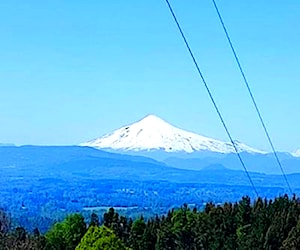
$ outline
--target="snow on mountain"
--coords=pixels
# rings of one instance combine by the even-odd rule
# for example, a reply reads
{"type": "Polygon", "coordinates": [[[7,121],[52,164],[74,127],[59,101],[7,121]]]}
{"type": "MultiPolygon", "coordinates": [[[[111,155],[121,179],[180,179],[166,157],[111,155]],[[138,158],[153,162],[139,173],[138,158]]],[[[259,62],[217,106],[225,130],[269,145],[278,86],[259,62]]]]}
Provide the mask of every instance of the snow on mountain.
{"type": "MultiPolygon", "coordinates": [[[[220,141],[183,130],[171,125],[155,115],[149,115],[139,121],[116,130],[111,133],[99,138],[81,144],[81,146],[88,146],[103,149],[107,149],[127,151],[145,151],[162,150],[168,152],[185,152],[189,153],[201,151],[209,151],[221,153],[234,153],[235,151],[231,143],[224,142],[220,141]]],[[[235,143],[240,152],[259,153],[265,153],[265,152],[252,148],[237,141],[235,143]]]]}
{"type": "Polygon", "coordinates": [[[300,157],[300,149],[299,149],[294,152],[290,154],[295,157],[300,157]]]}

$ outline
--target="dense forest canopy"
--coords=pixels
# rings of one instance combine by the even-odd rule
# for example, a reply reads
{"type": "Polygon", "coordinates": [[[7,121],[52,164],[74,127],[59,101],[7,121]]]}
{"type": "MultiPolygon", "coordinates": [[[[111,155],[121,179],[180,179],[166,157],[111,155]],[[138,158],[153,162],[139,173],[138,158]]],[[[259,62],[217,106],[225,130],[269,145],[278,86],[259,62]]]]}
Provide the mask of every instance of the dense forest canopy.
{"type": "Polygon", "coordinates": [[[202,211],[184,205],[179,209],[169,211],[166,215],[153,217],[147,220],[142,217],[135,220],[119,215],[112,207],[104,214],[101,223],[98,215],[93,213],[89,221],[85,222],[83,216],[79,214],[71,214],[61,222],[56,223],[48,232],[42,235],[37,228],[30,234],[22,227],[11,229],[11,219],[2,210],[0,216],[0,249],[22,249],[69,250],[74,249],[78,250],[89,249],[123,249],[142,250],[171,249],[259,249],[300,249],[300,200],[295,197],[289,198],[285,196],[270,200],[259,198],[252,202],[248,196],[235,203],[225,203],[219,206],[209,202],[202,211]]]}

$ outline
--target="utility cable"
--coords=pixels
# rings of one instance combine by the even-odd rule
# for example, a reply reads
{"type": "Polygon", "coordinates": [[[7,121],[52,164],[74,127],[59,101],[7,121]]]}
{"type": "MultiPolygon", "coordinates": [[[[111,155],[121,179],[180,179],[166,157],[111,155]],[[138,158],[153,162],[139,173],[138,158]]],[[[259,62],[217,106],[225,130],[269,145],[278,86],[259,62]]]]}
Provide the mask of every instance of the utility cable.
{"type": "Polygon", "coordinates": [[[206,81],[202,73],[193,53],[189,44],[178,21],[176,16],[170,3],[169,0],[165,0],[179,31],[183,39],[187,49],[191,57],[199,75],[203,83],[212,103],[224,128],[231,142],[239,160],[245,172],[254,191],[257,197],[258,197],[258,193],[252,180],[243,160],[234,141],[228,128],[215,101],[206,81]]]}
{"type": "Polygon", "coordinates": [[[276,151],[270,135],[268,131],[263,118],[256,102],[253,94],[248,81],[241,64],[238,56],[232,42],[224,22],[221,14],[215,0],[212,0],[215,9],[217,13],[218,17],[223,29],[231,49],[238,67],[241,74],[244,82],[252,101],[259,119],[272,150],[274,156],[277,163],[280,168],[281,172],[286,183],[291,194],[293,194],[293,192],[286,175],[282,165],[279,159],[278,155],[276,151]]]}

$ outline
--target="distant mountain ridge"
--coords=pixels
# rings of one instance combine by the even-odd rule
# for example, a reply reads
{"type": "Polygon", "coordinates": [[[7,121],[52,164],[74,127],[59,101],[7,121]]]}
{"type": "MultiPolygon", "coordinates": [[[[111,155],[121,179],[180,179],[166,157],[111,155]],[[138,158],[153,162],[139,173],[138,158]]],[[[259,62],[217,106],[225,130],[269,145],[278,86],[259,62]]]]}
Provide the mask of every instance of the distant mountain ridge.
{"type": "MultiPolygon", "coordinates": [[[[225,154],[236,153],[231,143],[225,142],[210,138],[178,128],[168,123],[162,119],[154,115],[149,115],[138,121],[129,125],[120,128],[108,134],[90,141],[80,144],[82,146],[94,147],[100,149],[116,150],[128,152],[129,151],[135,152],[142,151],[163,151],[171,153],[176,153],[181,152],[188,153],[192,153],[205,151],[225,154]]],[[[240,152],[244,152],[256,154],[265,154],[266,152],[250,147],[240,142],[235,141],[236,146],[240,152]]]]}
{"type": "MultiPolygon", "coordinates": [[[[242,168],[230,169],[221,163],[207,162],[204,164],[202,170],[177,168],[162,162],[156,161],[150,158],[122,154],[110,153],[89,147],[67,146],[22,146],[18,147],[12,146],[10,147],[0,147],[0,168],[1,174],[0,179],[15,178],[30,176],[37,179],[50,178],[56,179],[62,176],[68,178],[77,178],[99,180],[103,179],[110,180],[147,181],[166,181],[178,183],[210,183],[232,185],[249,185],[249,182],[242,168]]],[[[285,183],[281,175],[270,175],[254,172],[250,172],[251,177],[257,186],[271,186],[284,187],[285,183]]],[[[300,187],[300,175],[298,171],[299,174],[287,175],[293,187],[300,187]]]]}

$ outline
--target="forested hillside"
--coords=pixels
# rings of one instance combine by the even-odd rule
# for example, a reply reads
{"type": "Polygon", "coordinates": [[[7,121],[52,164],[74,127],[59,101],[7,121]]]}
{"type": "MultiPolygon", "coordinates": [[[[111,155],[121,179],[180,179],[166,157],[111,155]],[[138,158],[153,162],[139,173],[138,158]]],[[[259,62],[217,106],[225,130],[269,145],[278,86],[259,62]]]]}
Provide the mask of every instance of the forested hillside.
{"type": "Polygon", "coordinates": [[[156,216],[147,220],[142,217],[135,220],[119,215],[112,207],[102,216],[93,213],[89,221],[85,222],[83,217],[79,214],[70,215],[63,221],[55,224],[48,232],[41,236],[37,228],[30,234],[20,227],[12,229],[9,217],[2,210],[0,220],[0,249],[40,249],[53,250],[74,249],[78,250],[89,249],[131,249],[135,250],[176,249],[287,249],[300,249],[300,200],[295,197],[289,198],[285,196],[274,200],[258,199],[251,201],[249,197],[243,197],[238,203],[225,203],[219,206],[209,202],[202,211],[184,205],[179,209],[169,211],[165,216],[156,216]]]}

